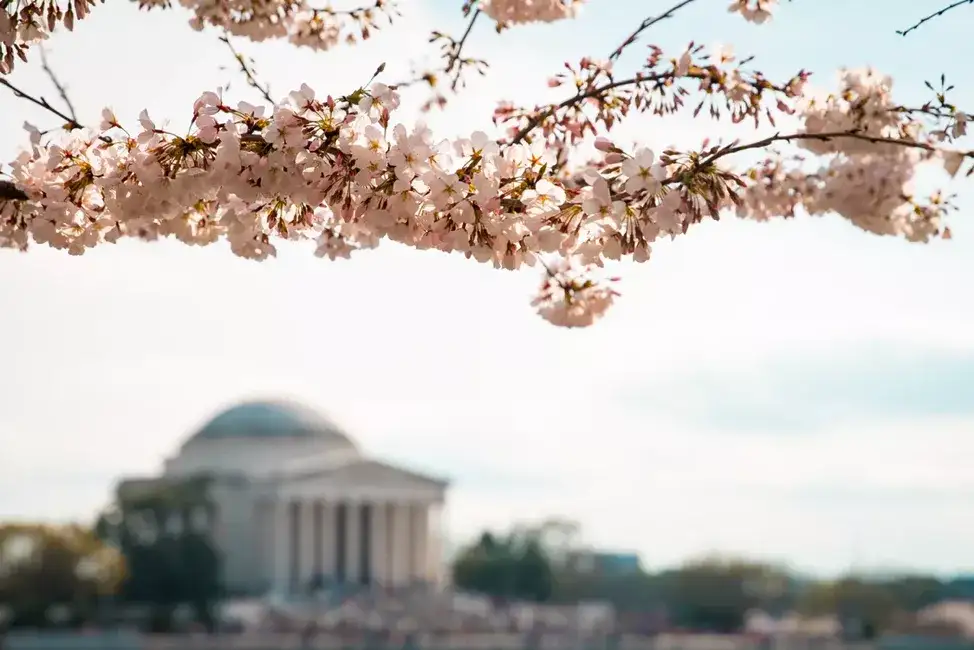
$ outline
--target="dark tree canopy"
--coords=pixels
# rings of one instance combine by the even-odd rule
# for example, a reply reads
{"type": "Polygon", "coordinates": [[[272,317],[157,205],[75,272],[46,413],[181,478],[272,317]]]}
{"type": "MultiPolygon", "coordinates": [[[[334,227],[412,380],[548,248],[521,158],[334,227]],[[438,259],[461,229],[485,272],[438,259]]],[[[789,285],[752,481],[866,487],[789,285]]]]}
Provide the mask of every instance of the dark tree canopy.
{"type": "Polygon", "coordinates": [[[554,584],[553,571],[549,557],[537,536],[513,533],[503,536],[498,536],[490,532],[484,532],[477,542],[462,550],[453,567],[454,584],[459,588],[487,595],[499,600],[512,599],[545,602],[551,598],[554,584]]]}
{"type": "Polygon", "coordinates": [[[123,578],[125,567],[122,557],[110,547],[101,542],[90,529],[76,525],[57,526],[37,524],[0,524],[0,601],[8,609],[6,625],[40,627],[51,625],[76,625],[94,618],[101,598],[114,592],[123,578]]]}
{"type": "Polygon", "coordinates": [[[198,529],[193,525],[194,513],[202,509],[211,513],[211,505],[207,496],[208,482],[204,480],[190,480],[174,484],[154,486],[131,495],[121,495],[112,513],[100,519],[96,527],[103,537],[113,539],[120,547],[129,568],[127,577],[120,589],[123,602],[149,606],[152,612],[152,628],[163,629],[171,628],[173,611],[180,603],[193,606],[197,619],[208,625],[212,624],[212,606],[221,596],[221,560],[212,543],[207,529],[198,529]],[[174,519],[182,523],[173,530],[166,524],[174,519]]]}

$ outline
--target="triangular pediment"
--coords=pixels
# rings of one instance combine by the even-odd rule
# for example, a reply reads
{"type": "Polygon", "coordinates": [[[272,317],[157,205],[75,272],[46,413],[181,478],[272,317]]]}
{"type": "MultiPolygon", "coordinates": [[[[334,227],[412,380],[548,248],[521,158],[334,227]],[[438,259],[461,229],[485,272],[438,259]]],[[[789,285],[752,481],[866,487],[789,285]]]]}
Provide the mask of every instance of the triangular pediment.
{"type": "Polygon", "coordinates": [[[445,480],[395,466],[376,460],[357,460],[340,466],[317,471],[309,471],[290,477],[288,482],[302,482],[310,480],[352,486],[375,487],[419,487],[444,488],[449,484],[445,480]]]}

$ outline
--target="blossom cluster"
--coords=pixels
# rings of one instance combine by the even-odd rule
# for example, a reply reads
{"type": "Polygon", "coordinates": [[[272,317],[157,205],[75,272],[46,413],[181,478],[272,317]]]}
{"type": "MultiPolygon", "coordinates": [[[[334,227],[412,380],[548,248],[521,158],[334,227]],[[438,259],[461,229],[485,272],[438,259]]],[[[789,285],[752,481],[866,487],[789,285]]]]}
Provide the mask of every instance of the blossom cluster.
{"type": "MultiPolygon", "coordinates": [[[[319,50],[329,50],[342,42],[355,43],[358,39],[367,40],[374,30],[391,21],[396,12],[396,3],[392,0],[373,0],[368,4],[357,8],[339,11],[330,7],[318,8],[303,0],[179,0],[180,4],[192,12],[191,26],[198,31],[209,25],[224,30],[231,34],[259,42],[264,40],[284,38],[294,45],[319,50]]],[[[170,8],[171,0],[137,0],[141,9],[170,8]]]]}
{"type": "MultiPolygon", "coordinates": [[[[566,191],[543,176],[548,161],[541,146],[517,145],[502,151],[482,133],[454,142],[434,143],[428,130],[388,129],[389,111],[399,103],[396,94],[378,83],[368,92],[340,100],[319,101],[306,85],[266,119],[261,109],[244,103],[230,109],[216,93],[205,93],[194,105],[194,131],[185,137],[172,136],[143,113],[139,134],[113,138],[122,127],[106,108],[99,133],[66,134],[59,144],[42,145],[40,132],[32,132],[32,151],[24,152],[13,165],[13,175],[29,200],[5,202],[0,210],[0,243],[26,248],[30,239],[79,254],[99,243],[129,236],[148,238],[171,235],[187,243],[205,245],[225,237],[236,254],[260,260],[275,253],[272,236],[290,239],[317,238],[319,256],[343,257],[355,248],[373,246],[384,236],[422,248],[456,251],[509,268],[534,263],[539,252],[563,249],[572,237],[561,231],[558,216],[567,202],[566,191]]],[[[593,280],[564,279],[568,265],[550,276],[557,282],[571,282],[555,302],[539,298],[539,311],[554,322],[579,325],[591,322],[611,303],[612,293],[603,293],[593,280]]],[[[604,211],[596,198],[586,200],[593,212],[604,211]]]]}
{"type": "Polygon", "coordinates": [[[729,11],[732,12],[740,13],[745,20],[758,24],[762,24],[772,17],[772,8],[778,4],[778,0],[732,0],[729,11]]]}
{"type": "Polygon", "coordinates": [[[575,257],[558,258],[552,265],[546,265],[541,285],[532,304],[543,318],[554,325],[568,327],[585,327],[594,324],[612,305],[619,293],[613,287],[619,278],[607,278],[589,265],[583,264],[575,257]]]}
{"type": "MultiPolygon", "coordinates": [[[[923,242],[947,232],[942,222],[950,204],[937,194],[923,204],[914,197],[914,172],[919,163],[937,157],[949,170],[955,156],[965,157],[964,152],[942,152],[934,146],[938,139],[935,132],[925,132],[921,123],[912,119],[892,99],[892,78],[869,69],[843,71],[840,78],[840,92],[825,95],[809,93],[800,109],[803,125],[796,143],[802,148],[825,158],[820,168],[810,170],[800,158],[791,166],[780,160],[768,159],[751,171],[752,182],[746,191],[746,199],[738,211],[747,216],[763,218],[794,214],[799,204],[811,215],[838,213],[862,229],[875,234],[902,236],[911,241],[923,242]]],[[[964,113],[959,119],[955,117],[953,131],[958,137],[964,133],[964,113]]]]}
{"type": "Polygon", "coordinates": [[[585,0],[483,0],[480,5],[482,11],[499,24],[519,24],[535,22],[552,22],[575,17],[585,0]]]}
{"type": "MultiPolygon", "coordinates": [[[[502,268],[542,265],[545,275],[533,304],[544,319],[561,326],[588,326],[598,320],[617,298],[616,280],[600,273],[606,260],[648,261],[657,240],[684,234],[701,221],[731,209],[741,218],[764,220],[781,216],[838,214],[866,231],[921,242],[949,234],[943,219],[953,206],[939,194],[920,200],[915,195],[912,178],[919,163],[937,159],[954,175],[973,153],[941,146],[966,134],[968,117],[938,93],[936,102],[912,110],[894,104],[890,79],[871,70],[843,71],[837,93],[810,91],[805,70],[783,83],[772,82],[726,48],[711,52],[694,44],[674,59],[652,45],[640,71],[627,80],[612,73],[617,54],[604,61],[587,58],[550,79],[549,87],[571,87],[574,95],[561,102],[527,109],[504,104],[494,112],[505,138],[495,141],[482,132],[454,140],[437,140],[425,126],[409,128],[391,121],[400,101],[396,89],[377,83],[340,98],[320,97],[306,85],[271,107],[227,103],[220,90],[205,93],[194,103],[189,131],[178,135],[142,112],[138,129],[127,131],[108,108],[98,129],[82,130],[74,123],[52,136],[29,126],[31,147],[9,165],[11,182],[0,179],[0,247],[26,248],[34,242],[77,253],[125,237],[152,239],[169,236],[195,246],[227,241],[234,254],[259,261],[276,254],[278,240],[314,240],[316,255],[336,259],[388,239],[418,248],[454,252],[502,268]],[[625,151],[603,135],[633,111],[665,116],[683,109],[694,90],[702,97],[693,112],[759,122],[784,113],[800,120],[799,131],[740,144],[706,146],[700,151],[625,151]],[[774,155],[741,173],[723,166],[729,155],[775,146],[787,142],[816,157],[774,155]],[[569,164],[573,146],[595,135],[597,158],[580,167],[569,164]],[[933,118],[937,128],[928,128],[920,119],[933,118]]],[[[194,13],[193,27],[214,26],[250,39],[287,38],[294,44],[325,50],[340,41],[350,25],[358,25],[363,39],[392,8],[391,0],[344,12],[312,8],[302,0],[179,0],[194,13]]],[[[447,62],[443,72],[456,90],[463,66],[486,64],[461,55],[466,36],[481,11],[502,25],[572,17],[584,0],[484,0],[473,13],[474,0],[463,4],[471,23],[461,40],[439,35],[447,62]]],[[[24,0],[30,10],[13,18],[0,10],[0,42],[7,60],[20,44],[42,38],[61,21],[69,28],[95,1],[75,0],[65,13],[50,0],[24,0]]],[[[778,0],[733,0],[730,10],[755,23],[765,23],[778,0]]],[[[169,0],[138,0],[144,8],[169,6],[169,0]]],[[[250,83],[261,88],[238,54],[250,83]]],[[[635,41],[638,29],[618,51],[635,41]]]]}
{"type": "MultiPolygon", "coordinates": [[[[179,4],[192,12],[191,26],[198,30],[211,26],[254,41],[283,38],[297,46],[326,51],[344,42],[351,43],[370,38],[372,32],[391,22],[397,13],[396,0],[373,0],[360,7],[344,10],[335,10],[329,6],[317,7],[305,0],[178,0],[179,4]]],[[[75,21],[86,17],[98,0],[66,0],[63,7],[57,0],[23,0],[13,5],[13,13],[0,6],[0,75],[10,74],[17,59],[26,61],[29,46],[46,38],[60,25],[72,31],[75,21]]],[[[502,26],[535,22],[551,22],[575,17],[586,0],[481,0],[479,9],[502,26]]],[[[770,17],[771,8],[779,0],[733,0],[730,10],[753,22],[762,23],[770,17]]],[[[135,0],[142,9],[170,8],[173,0],[135,0]]]]}
{"type": "Polygon", "coordinates": [[[19,3],[8,2],[0,3],[0,75],[9,74],[14,68],[16,60],[27,61],[27,50],[34,44],[47,38],[60,25],[71,31],[76,20],[84,19],[95,5],[97,0],[67,0],[64,7],[56,0],[23,0],[19,3]]]}
{"type": "Polygon", "coordinates": [[[784,83],[773,83],[760,72],[745,67],[749,59],[738,60],[728,47],[713,51],[692,44],[679,57],[666,57],[661,49],[653,46],[641,69],[630,78],[621,78],[614,73],[612,61],[585,57],[575,66],[565,63],[566,70],[549,79],[548,86],[575,88],[575,96],[563,102],[530,108],[517,107],[509,103],[502,104],[495,110],[494,123],[503,126],[510,141],[543,138],[558,160],[567,159],[571,148],[588,137],[609,131],[634,111],[662,116],[675,114],[689,107],[687,99],[695,90],[701,99],[693,109],[695,116],[705,109],[709,117],[718,118],[728,114],[735,123],[750,119],[756,126],[774,112],[792,113],[795,101],[804,91],[809,74],[802,70],[784,83]]]}
{"type": "Polygon", "coordinates": [[[938,232],[944,208],[935,201],[923,207],[905,197],[920,149],[829,134],[885,131],[887,113],[862,106],[882,106],[888,97],[882,76],[848,73],[843,91],[823,101],[807,101],[801,111],[806,130],[796,136],[820,136],[824,139],[800,139],[808,148],[834,156],[818,175],[770,161],[741,177],[715,164],[730,148],[683,155],[669,150],[658,156],[646,148],[628,154],[604,138],[596,142],[601,158],[573,175],[559,174],[544,140],[500,144],[481,132],[456,140],[436,140],[428,129],[390,123],[400,98],[392,89],[378,83],[341,98],[320,98],[306,85],[269,111],[246,103],[229,106],[219,92],[205,92],[193,105],[191,131],[177,136],[142,113],[139,131],[127,132],[107,108],[98,131],[65,133],[49,143],[34,129],[30,147],[11,164],[13,179],[27,199],[0,201],[0,245],[25,249],[31,240],[75,253],[127,236],[152,239],[169,235],[191,245],[206,245],[225,238],[236,255],[261,260],[276,253],[275,239],[315,239],[318,255],[337,259],[388,238],[417,248],[454,252],[508,269],[535,264],[550,254],[560,260],[545,264],[545,280],[535,304],[540,314],[553,323],[578,326],[593,323],[615,299],[614,280],[598,280],[590,271],[608,259],[648,260],[655,240],[685,233],[691,225],[735,205],[740,216],[761,219],[794,213],[799,204],[812,213],[836,212],[869,231],[923,241],[938,232]]]}

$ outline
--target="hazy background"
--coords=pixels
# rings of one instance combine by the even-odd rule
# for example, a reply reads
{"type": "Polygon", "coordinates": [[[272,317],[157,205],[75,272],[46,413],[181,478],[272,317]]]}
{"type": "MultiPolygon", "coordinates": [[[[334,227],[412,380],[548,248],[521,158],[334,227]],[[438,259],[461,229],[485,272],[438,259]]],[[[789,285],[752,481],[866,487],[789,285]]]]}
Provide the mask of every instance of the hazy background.
{"type": "MultiPolygon", "coordinates": [[[[560,514],[580,520],[588,543],[642,552],[645,565],[654,568],[711,550],[784,560],[802,569],[831,573],[853,567],[912,567],[942,573],[974,568],[974,298],[974,235],[968,209],[952,220],[953,241],[918,245],[866,235],[836,217],[757,225],[729,220],[702,225],[686,238],[658,245],[648,265],[623,265],[622,301],[599,326],[583,331],[556,330],[533,314],[528,302],[539,275],[502,272],[457,257],[387,245],[338,263],[315,259],[307,246],[281,246],[279,259],[260,264],[233,258],[223,245],[193,249],[174,242],[105,246],[78,258],[39,247],[28,255],[0,250],[0,517],[61,520],[91,517],[106,501],[118,475],[150,472],[209,416],[245,397],[291,397],[331,414],[373,453],[455,478],[447,525],[454,540],[518,519],[560,514]]],[[[974,107],[965,39],[974,9],[961,8],[904,39],[894,32],[942,5],[941,0],[797,0],[782,7],[769,26],[757,27],[726,13],[727,0],[700,0],[644,37],[678,55],[688,41],[732,43],[774,79],[810,68],[818,85],[831,85],[838,66],[873,65],[894,75],[900,100],[919,105],[926,97],[922,83],[944,72],[959,85],[955,102],[974,107]]],[[[142,107],[182,128],[199,93],[230,82],[229,97],[256,100],[215,32],[191,32],[184,11],[138,13],[134,3],[111,2],[50,43],[50,61],[67,85],[83,122],[96,123],[103,104],[131,124],[142,107]]],[[[577,21],[518,28],[497,36],[485,20],[469,39],[469,55],[489,59],[492,71],[428,120],[440,136],[487,130],[497,100],[531,102],[564,94],[543,87],[565,60],[607,55],[647,15],[672,3],[592,0],[577,21]]],[[[403,2],[404,19],[365,45],[317,55],[278,43],[237,42],[278,97],[306,81],[321,93],[341,94],[364,82],[382,60],[390,83],[437,61],[425,38],[434,27],[458,36],[464,27],[458,1],[403,2]]],[[[619,139],[661,147],[747,131],[703,120],[639,117],[624,126],[619,139]]],[[[9,160],[27,140],[18,127],[25,119],[47,129],[56,122],[2,90],[0,148],[9,160]]],[[[56,100],[38,65],[23,65],[9,80],[56,100]]],[[[426,91],[408,91],[398,120],[411,124],[426,91]]],[[[618,68],[634,69],[643,55],[637,44],[618,68]]]]}

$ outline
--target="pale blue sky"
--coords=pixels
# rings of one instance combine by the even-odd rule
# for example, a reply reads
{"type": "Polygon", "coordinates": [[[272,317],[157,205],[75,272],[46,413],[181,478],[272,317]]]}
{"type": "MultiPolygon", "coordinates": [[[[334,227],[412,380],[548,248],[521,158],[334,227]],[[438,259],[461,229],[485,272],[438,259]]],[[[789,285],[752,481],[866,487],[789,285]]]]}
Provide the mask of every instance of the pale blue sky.
{"type": "MultiPolygon", "coordinates": [[[[41,248],[27,255],[0,251],[0,336],[6,345],[0,369],[0,516],[59,518],[87,517],[103,504],[117,475],[153,471],[197,425],[225,405],[252,396],[293,397],[329,412],[375,453],[454,477],[448,526],[456,539],[483,527],[552,514],[576,517],[590,543],[639,551],[651,568],[715,550],[779,559],[809,570],[831,572],[857,566],[907,566],[944,572],[974,568],[974,298],[974,232],[964,211],[953,222],[954,240],[923,246],[869,236],[836,218],[756,224],[728,220],[703,226],[686,238],[658,246],[650,264],[621,267],[623,300],[602,323],[586,331],[553,330],[532,313],[527,303],[538,276],[497,271],[454,257],[387,246],[342,263],[317,260],[304,247],[283,247],[278,260],[259,265],[233,258],[222,246],[201,249],[131,242],[74,258],[41,248]]],[[[830,85],[839,65],[872,65],[894,74],[900,99],[920,103],[924,80],[945,72],[959,84],[957,101],[974,107],[965,42],[974,9],[962,9],[904,39],[893,32],[939,5],[939,0],[797,0],[782,7],[771,25],[756,28],[725,12],[727,0],[700,0],[644,39],[674,49],[690,41],[731,43],[774,78],[808,67],[818,84],[830,85]]],[[[231,94],[253,99],[213,34],[190,32],[181,12],[139,14],[132,3],[108,3],[75,29],[52,40],[50,59],[65,79],[84,120],[94,121],[105,103],[131,121],[142,108],[180,125],[198,92],[232,80],[231,94]]],[[[671,3],[592,0],[579,20],[494,34],[485,24],[471,37],[469,53],[490,59],[492,70],[430,124],[445,135],[487,128],[497,100],[558,97],[543,84],[565,59],[607,55],[645,14],[671,3]]],[[[383,59],[391,81],[408,73],[408,62],[432,57],[423,37],[433,28],[460,33],[459,2],[412,1],[400,26],[361,47],[316,55],[277,44],[240,44],[278,96],[306,81],[321,92],[344,92],[368,77],[383,59]]],[[[703,120],[638,118],[623,126],[620,137],[658,147],[747,132],[703,120]]],[[[3,124],[53,126],[46,116],[0,92],[3,124]]],[[[36,65],[19,67],[11,81],[53,97],[36,65]]],[[[19,130],[0,131],[0,149],[11,157],[24,140],[19,130]]],[[[620,65],[632,67],[641,58],[635,46],[620,65]]],[[[425,98],[407,95],[408,107],[425,98]]]]}

